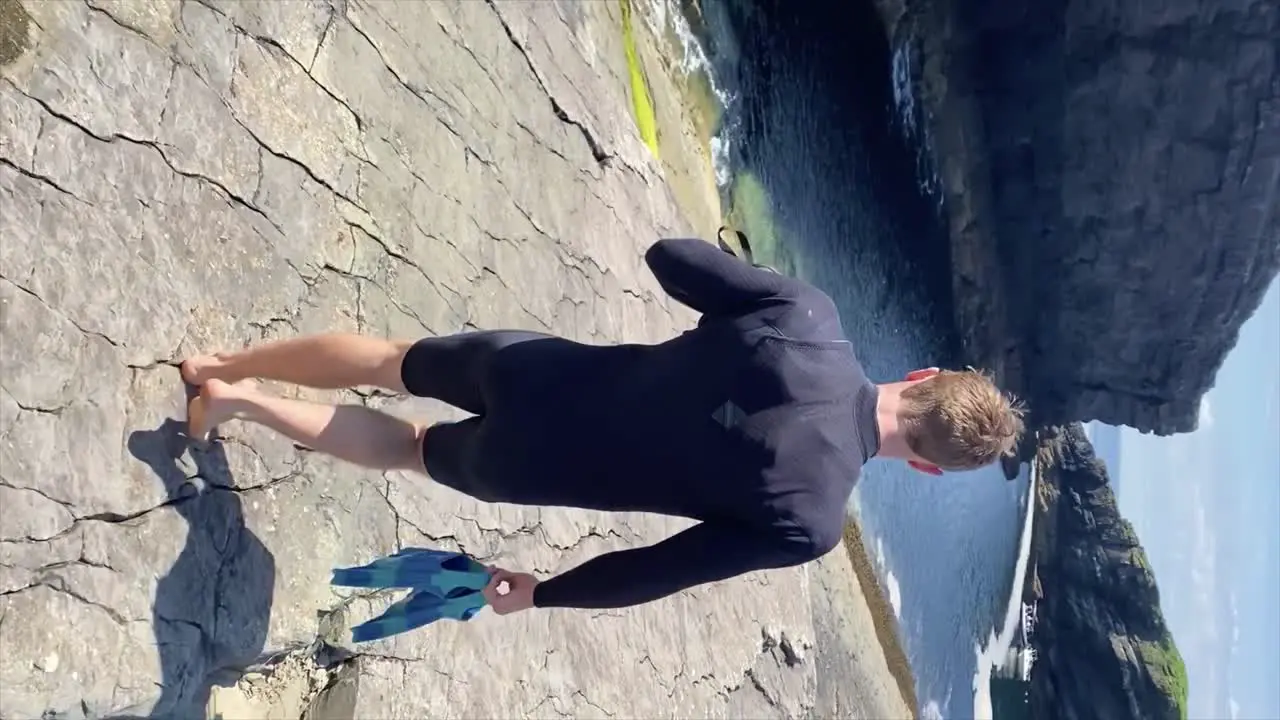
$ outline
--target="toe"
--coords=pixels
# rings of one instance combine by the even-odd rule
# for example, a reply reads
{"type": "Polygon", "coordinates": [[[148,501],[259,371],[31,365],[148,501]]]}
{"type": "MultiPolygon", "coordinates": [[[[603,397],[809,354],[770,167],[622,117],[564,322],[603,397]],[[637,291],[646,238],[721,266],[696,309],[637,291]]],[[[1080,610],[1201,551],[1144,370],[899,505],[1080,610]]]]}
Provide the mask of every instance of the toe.
{"type": "Polygon", "coordinates": [[[199,378],[197,361],[193,358],[188,358],[181,363],[179,367],[181,376],[185,382],[194,385],[199,385],[199,378]]]}
{"type": "Polygon", "coordinates": [[[209,429],[205,426],[206,416],[205,398],[201,395],[194,398],[188,404],[187,422],[188,426],[188,436],[193,439],[203,441],[208,441],[209,429]]]}

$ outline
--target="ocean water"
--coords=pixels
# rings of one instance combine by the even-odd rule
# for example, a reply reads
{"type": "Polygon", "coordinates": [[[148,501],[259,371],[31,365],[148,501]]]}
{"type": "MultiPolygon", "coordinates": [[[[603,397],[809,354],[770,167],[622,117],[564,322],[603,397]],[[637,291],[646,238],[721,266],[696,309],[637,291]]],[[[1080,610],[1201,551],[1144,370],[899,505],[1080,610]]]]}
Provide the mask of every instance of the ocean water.
{"type": "MultiPolygon", "coordinates": [[[[956,339],[951,324],[949,261],[939,199],[919,104],[911,84],[913,58],[908,47],[891,47],[869,0],[646,0],[641,11],[651,26],[676,38],[684,72],[706,72],[726,113],[713,143],[722,192],[728,202],[734,182],[750,175],[766,189],[782,250],[790,254],[803,277],[829,292],[840,309],[844,326],[873,380],[892,381],[919,367],[956,365],[956,339]]],[[[997,468],[936,478],[915,473],[902,464],[876,460],[869,465],[850,502],[850,512],[858,517],[898,618],[925,717],[965,718],[991,716],[986,684],[994,659],[1003,657],[1019,615],[1015,592],[1025,565],[1030,478],[1027,473],[1009,483],[997,468]]]]}

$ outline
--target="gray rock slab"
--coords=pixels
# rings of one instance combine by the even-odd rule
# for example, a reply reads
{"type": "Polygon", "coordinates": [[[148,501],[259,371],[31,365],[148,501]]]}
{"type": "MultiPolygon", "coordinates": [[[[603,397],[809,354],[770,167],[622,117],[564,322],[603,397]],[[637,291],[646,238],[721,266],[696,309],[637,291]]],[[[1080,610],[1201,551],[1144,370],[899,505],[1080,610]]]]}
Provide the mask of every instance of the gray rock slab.
{"type": "MultiPolygon", "coordinates": [[[[665,297],[643,266],[642,252],[655,238],[689,229],[630,121],[616,7],[611,3],[23,1],[29,42],[0,71],[0,529],[0,717],[202,716],[218,677],[290,648],[346,643],[348,628],[386,607],[389,597],[356,595],[327,585],[332,567],[360,564],[410,543],[452,548],[546,574],[565,570],[598,553],[656,541],[684,527],[684,521],[639,514],[610,515],[479,503],[416,475],[371,473],[303,450],[261,428],[231,426],[213,447],[194,448],[182,439],[185,397],[175,365],[184,355],[304,333],[342,330],[405,337],[498,327],[535,328],[590,342],[659,340],[690,326],[694,316],[665,297]]],[[[816,639],[808,571],[790,568],[701,587],[643,607],[596,613],[557,610],[444,624],[349,651],[340,669],[314,669],[310,717],[801,716],[814,708],[817,676],[811,663],[785,663],[764,636],[816,639]]],[[[274,391],[438,419],[454,412],[435,403],[274,387],[274,391]]]]}

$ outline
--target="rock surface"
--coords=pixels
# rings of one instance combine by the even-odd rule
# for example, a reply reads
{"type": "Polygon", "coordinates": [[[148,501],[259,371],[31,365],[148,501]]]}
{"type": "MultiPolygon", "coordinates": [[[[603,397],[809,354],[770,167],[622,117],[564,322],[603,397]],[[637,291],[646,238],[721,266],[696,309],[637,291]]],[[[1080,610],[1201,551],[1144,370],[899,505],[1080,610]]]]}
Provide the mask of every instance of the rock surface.
{"type": "MultiPolygon", "coordinates": [[[[868,684],[859,712],[868,717],[904,717],[858,589],[839,551],[824,559],[821,603],[805,568],[755,574],[621,612],[541,611],[499,620],[489,613],[338,653],[348,627],[381,610],[390,598],[341,594],[328,586],[329,572],[415,544],[450,549],[546,574],[568,568],[597,553],[666,537],[685,520],[481,504],[413,475],[369,473],[331,461],[254,427],[228,426],[224,441],[199,452],[182,440],[184,397],[175,362],[187,354],[316,331],[352,331],[406,337],[492,327],[532,327],[591,342],[659,340],[691,324],[692,316],[666,299],[642,264],[642,249],[657,236],[690,231],[630,120],[616,4],[231,0],[3,1],[4,18],[24,17],[25,39],[5,36],[0,109],[0,556],[0,717],[135,715],[200,718],[211,695],[234,708],[225,688],[259,682],[226,673],[280,651],[313,664],[306,693],[327,696],[307,717],[709,717],[831,715],[821,683],[847,684],[849,675],[797,659],[796,648],[852,666],[868,684]],[[849,609],[845,630],[824,641],[818,629],[849,609]],[[336,660],[321,663],[290,649],[318,647],[336,660]]],[[[276,390],[445,419],[446,408],[371,393],[276,390]]],[[[277,661],[260,674],[283,678],[291,665],[277,661]]]]}
{"type": "Polygon", "coordinates": [[[1031,643],[1036,652],[1030,687],[1031,717],[1083,720],[1094,718],[1144,718],[1176,720],[1187,718],[1187,676],[1183,661],[1164,620],[1156,580],[1133,528],[1120,514],[1105,465],[1096,457],[1080,424],[1048,429],[1042,436],[1039,466],[1042,472],[1037,491],[1031,560],[1034,570],[1024,602],[1035,603],[1037,621],[1031,643]]]}
{"type": "Polygon", "coordinates": [[[1162,434],[1194,430],[1201,401],[1245,319],[1255,310],[1280,266],[1280,6],[1272,0],[1118,3],[1078,0],[989,2],[962,0],[877,0],[900,49],[895,67],[921,89],[920,120],[940,174],[951,233],[957,320],[969,361],[996,369],[1009,387],[1028,399],[1037,425],[1097,419],[1162,434]]]}

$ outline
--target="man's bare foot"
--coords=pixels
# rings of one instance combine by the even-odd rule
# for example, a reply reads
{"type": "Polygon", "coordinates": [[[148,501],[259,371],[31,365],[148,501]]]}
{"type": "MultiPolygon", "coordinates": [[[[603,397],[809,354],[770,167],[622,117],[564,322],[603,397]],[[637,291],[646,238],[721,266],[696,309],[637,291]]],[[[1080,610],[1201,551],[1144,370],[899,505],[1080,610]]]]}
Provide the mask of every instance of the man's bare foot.
{"type": "Polygon", "coordinates": [[[180,365],[180,372],[184,381],[192,385],[199,386],[219,377],[218,371],[225,365],[223,353],[208,354],[186,358],[180,365]]]}
{"type": "Polygon", "coordinates": [[[242,410],[244,398],[255,389],[253,381],[243,381],[233,384],[212,378],[201,385],[199,395],[191,400],[188,407],[188,437],[202,441],[208,441],[214,429],[224,422],[237,417],[242,410]]]}

